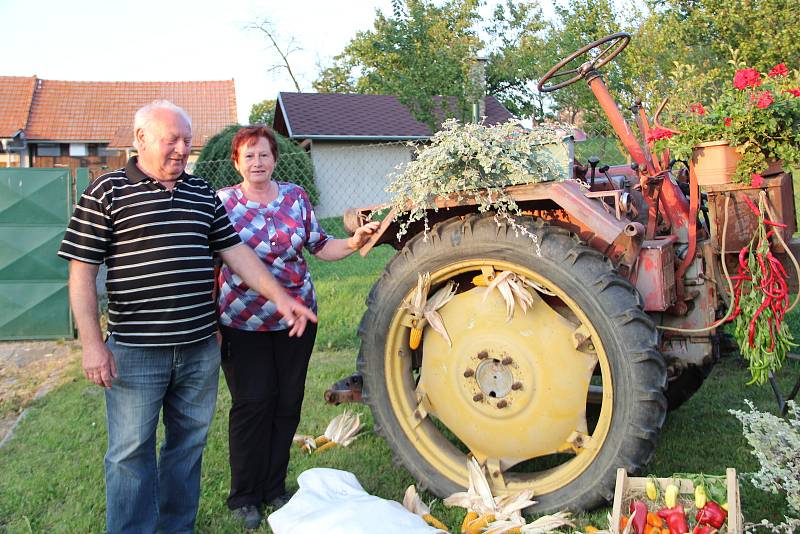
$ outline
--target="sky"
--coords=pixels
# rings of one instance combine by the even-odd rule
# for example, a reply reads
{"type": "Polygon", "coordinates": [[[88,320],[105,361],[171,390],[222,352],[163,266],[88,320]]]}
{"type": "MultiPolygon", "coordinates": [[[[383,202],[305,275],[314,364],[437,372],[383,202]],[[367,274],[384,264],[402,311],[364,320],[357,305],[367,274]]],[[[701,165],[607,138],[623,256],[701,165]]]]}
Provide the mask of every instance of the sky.
{"type": "Polygon", "coordinates": [[[319,71],[318,64],[328,65],[358,31],[371,29],[376,9],[390,14],[391,0],[192,0],[143,0],[129,1],[107,0],[0,0],[0,20],[4,46],[0,58],[0,76],[37,76],[42,79],[92,81],[174,81],[235,79],[239,122],[246,123],[252,104],[277,97],[279,91],[295,91],[294,85],[283,70],[271,74],[267,69],[279,60],[261,32],[244,29],[248,24],[266,17],[271,21],[281,43],[293,42],[300,49],[288,56],[302,91],[310,91],[319,71]]]}

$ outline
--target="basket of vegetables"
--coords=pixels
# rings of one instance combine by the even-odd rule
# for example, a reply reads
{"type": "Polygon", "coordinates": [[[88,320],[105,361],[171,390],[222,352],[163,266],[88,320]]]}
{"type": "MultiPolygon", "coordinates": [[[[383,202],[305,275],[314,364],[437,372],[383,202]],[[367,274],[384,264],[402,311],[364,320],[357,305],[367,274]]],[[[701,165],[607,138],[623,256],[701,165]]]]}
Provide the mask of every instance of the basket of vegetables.
{"type": "Polygon", "coordinates": [[[735,469],[729,468],[724,476],[712,476],[701,474],[677,474],[670,478],[642,477],[629,477],[623,468],[617,470],[616,487],[610,527],[619,533],[626,532],[633,534],[713,534],[718,533],[739,534],[743,532],[743,524],[740,509],[739,487],[735,469]]]}

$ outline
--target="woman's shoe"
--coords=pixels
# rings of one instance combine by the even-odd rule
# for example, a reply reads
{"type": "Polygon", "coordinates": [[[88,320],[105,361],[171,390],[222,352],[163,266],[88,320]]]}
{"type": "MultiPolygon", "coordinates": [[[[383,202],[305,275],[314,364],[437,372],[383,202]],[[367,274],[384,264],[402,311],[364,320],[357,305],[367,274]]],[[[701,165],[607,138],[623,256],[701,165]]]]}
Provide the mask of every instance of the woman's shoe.
{"type": "Polygon", "coordinates": [[[245,528],[249,530],[254,530],[260,527],[262,516],[257,507],[253,505],[245,505],[232,511],[234,517],[243,522],[245,528]]]}
{"type": "Polygon", "coordinates": [[[288,493],[284,493],[268,501],[267,505],[274,508],[275,510],[279,509],[285,505],[292,498],[293,494],[288,493]]]}

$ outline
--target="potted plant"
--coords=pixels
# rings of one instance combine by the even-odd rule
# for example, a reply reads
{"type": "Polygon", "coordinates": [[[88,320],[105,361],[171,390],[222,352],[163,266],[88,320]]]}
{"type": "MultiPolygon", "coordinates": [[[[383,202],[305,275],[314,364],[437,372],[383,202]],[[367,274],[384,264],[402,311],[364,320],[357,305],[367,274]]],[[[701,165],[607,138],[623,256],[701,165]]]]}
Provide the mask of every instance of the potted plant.
{"type": "MultiPolygon", "coordinates": [[[[800,168],[800,72],[790,72],[782,62],[765,74],[751,68],[737,69],[731,83],[725,86],[717,99],[706,107],[701,102],[693,103],[688,111],[678,117],[674,129],[654,128],[647,141],[654,141],[657,151],[669,147],[671,157],[683,161],[693,160],[700,183],[722,183],[729,181],[761,185],[763,176],[776,161],[781,161],[784,168],[800,168]],[[716,177],[705,176],[703,167],[710,164],[716,177]],[[716,160],[716,152],[721,153],[722,160],[716,160]]],[[[780,172],[780,166],[772,168],[780,172]]]]}

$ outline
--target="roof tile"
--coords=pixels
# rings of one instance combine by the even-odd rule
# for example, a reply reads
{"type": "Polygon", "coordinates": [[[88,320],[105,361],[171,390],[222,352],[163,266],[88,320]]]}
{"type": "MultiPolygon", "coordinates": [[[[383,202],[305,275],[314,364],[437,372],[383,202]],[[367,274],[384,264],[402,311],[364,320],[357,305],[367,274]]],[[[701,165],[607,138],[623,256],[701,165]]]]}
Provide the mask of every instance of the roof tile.
{"type": "Polygon", "coordinates": [[[193,146],[202,146],[213,135],[226,126],[237,122],[236,115],[235,88],[233,80],[169,82],[93,82],[46,80],[38,80],[26,129],[27,140],[85,141],[110,142],[110,147],[125,148],[132,146],[133,134],[133,116],[140,107],[154,100],[165,99],[183,108],[193,120],[193,146]]]}
{"type": "MultiPolygon", "coordinates": [[[[280,92],[279,103],[282,107],[276,115],[275,127],[294,138],[331,138],[342,137],[382,139],[429,138],[432,132],[426,124],[415,119],[407,107],[394,95],[325,93],[298,93],[280,92]]],[[[486,96],[485,105],[487,118],[485,123],[490,125],[504,122],[513,117],[509,111],[492,96],[486,96]]]]}
{"type": "Polygon", "coordinates": [[[0,76],[0,138],[11,138],[17,131],[25,129],[37,79],[36,77],[22,77],[0,76]]]}

